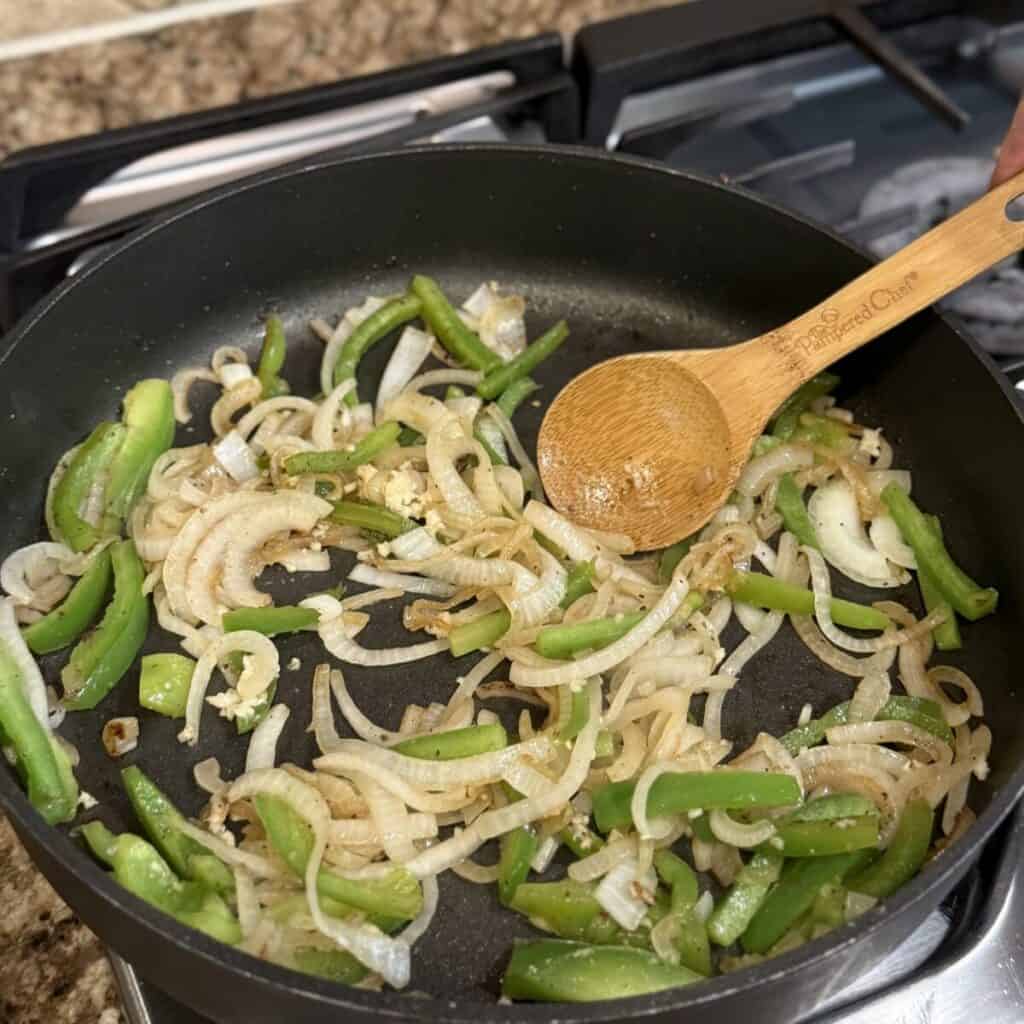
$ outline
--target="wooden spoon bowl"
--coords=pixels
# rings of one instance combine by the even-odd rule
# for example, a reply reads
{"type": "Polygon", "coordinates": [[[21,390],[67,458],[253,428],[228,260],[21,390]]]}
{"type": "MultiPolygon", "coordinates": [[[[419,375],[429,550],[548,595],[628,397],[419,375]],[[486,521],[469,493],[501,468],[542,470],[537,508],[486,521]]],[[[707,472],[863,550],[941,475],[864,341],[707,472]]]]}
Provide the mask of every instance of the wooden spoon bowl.
{"type": "Polygon", "coordinates": [[[538,465],[550,502],[575,522],[590,528],[629,534],[640,551],[662,547],[690,534],[706,523],[729,496],[757,438],[780,405],[795,389],[836,360],[876,338],[1024,246],[1024,224],[1007,216],[1008,205],[1024,192],[1024,172],[995,189],[783,327],[746,342],[723,349],[637,353],[601,362],[574,379],[560,392],[546,414],[538,439],[538,465]]]}

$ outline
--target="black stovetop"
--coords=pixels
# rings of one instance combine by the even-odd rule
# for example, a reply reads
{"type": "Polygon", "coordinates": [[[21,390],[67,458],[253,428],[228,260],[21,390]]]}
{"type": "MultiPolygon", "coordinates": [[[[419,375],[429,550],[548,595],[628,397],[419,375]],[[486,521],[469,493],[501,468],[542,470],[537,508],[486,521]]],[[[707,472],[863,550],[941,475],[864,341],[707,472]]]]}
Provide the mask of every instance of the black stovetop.
{"type": "MultiPolygon", "coordinates": [[[[243,154],[250,170],[321,151],[369,152],[414,141],[489,140],[605,146],[740,183],[880,251],[935,216],[935,204],[902,197],[878,208],[877,190],[924,161],[967,161],[967,178],[939,203],[945,213],[980,190],[1024,79],[1024,4],[910,0],[862,7],[870,22],[866,31],[849,10],[839,22],[821,16],[836,6],[820,0],[751,5],[744,0],[695,0],[690,4],[588,27],[576,38],[569,68],[560,37],[547,35],[314,89],[30,150],[0,162],[0,330],[9,325],[93,253],[192,191],[223,179],[223,168],[243,154]],[[899,53],[880,55],[886,70],[862,51],[872,49],[872,24],[899,53]]],[[[994,836],[970,874],[912,937],[855,984],[827,999],[813,1024],[875,1024],[879,1021],[961,1024],[980,1016],[988,1024],[1024,1022],[1024,886],[1018,868],[1024,848],[1024,815],[1018,812],[994,836]]],[[[111,957],[131,1024],[202,1024],[199,1018],[138,978],[128,964],[111,957]]],[[[1000,357],[1024,352],[1024,290],[1020,309],[976,310],[969,326],[1000,357]]],[[[988,282],[994,292],[1024,277],[1013,260],[988,282]]]]}

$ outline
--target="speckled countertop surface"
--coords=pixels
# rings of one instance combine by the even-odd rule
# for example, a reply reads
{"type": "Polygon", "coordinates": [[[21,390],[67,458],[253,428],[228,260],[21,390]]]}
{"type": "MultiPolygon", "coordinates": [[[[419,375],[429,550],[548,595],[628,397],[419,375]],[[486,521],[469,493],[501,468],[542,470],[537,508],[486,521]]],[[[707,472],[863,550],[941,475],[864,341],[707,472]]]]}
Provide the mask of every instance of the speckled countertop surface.
{"type": "MultiPolygon", "coordinates": [[[[661,5],[657,0],[307,0],[298,4],[179,26],[145,37],[131,38],[0,64],[0,155],[15,149],[306,86],[550,30],[573,34],[582,24],[661,5]]],[[[117,1024],[122,1019],[110,969],[97,940],[61,901],[29,861],[5,819],[0,815],[0,996],[0,1021],[7,1024],[117,1024]]],[[[140,7],[152,7],[152,0],[131,0],[140,7]]]]}
{"type": "Polygon", "coordinates": [[[553,29],[572,34],[584,23],[657,6],[657,0],[307,0],[301,3],[172,27],[150,36],[130,38],[0,64],[0,155],[10,150],[283,91],[553,29]]]}

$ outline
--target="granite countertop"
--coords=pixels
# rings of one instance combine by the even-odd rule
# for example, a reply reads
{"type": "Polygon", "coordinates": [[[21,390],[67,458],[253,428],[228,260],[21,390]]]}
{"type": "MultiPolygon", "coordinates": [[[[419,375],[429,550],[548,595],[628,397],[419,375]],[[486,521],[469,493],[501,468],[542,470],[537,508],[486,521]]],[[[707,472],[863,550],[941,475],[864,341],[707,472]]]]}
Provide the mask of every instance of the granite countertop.
{"type": "Polygon", "coordinates": [[[280,92],[551,30],[571,34],[585,23],[662,5],[658,0],[306,0],[300,3],[175,26],[149,36],[123,39],[0,64],[0,155],[15,149],[280,92]]]}
{"type": "MultiPolygon", "coordinates": [[[[0,154],[26,147],[293,89],[551,30],[572,34],[585,23],[663,5],[659,0],[305,0],[301,3],[169,28],[149,36],[121,40],[0,64],[0,154]]],[[[118,1024],[122,1017],[112,975],[100,944],[32,866],[5,819],[0,815],[0,956],[0,1022],[14,1024],[118,1024]]],[[[129,6],[153,8],[158,0],[126,0],[129,6]]]]}

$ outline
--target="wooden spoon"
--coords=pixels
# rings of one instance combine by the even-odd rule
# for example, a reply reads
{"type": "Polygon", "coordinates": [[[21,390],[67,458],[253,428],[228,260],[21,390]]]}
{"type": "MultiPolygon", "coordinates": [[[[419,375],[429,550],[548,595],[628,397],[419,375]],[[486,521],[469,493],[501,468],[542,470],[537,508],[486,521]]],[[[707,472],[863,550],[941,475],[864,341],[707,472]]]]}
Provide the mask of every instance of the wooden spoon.
{"type": "Polygon", "coordinates": [[[587,527],[628,534],[640,550],[659,548],[691,534],[708,521],[732,491],[754,442],[778,407],[798,386],[841,357],[878,337],[1024,246],[1024,223],[1008,219],[1007,205],[1024,192],[1024,172],[995,189],[784,326],[752,340],[726,348],[636,353],[607,360],[583,372],[560,392],[546,414],[538,440],[539,469],[550,501],[573,521],[587,527]]]}

